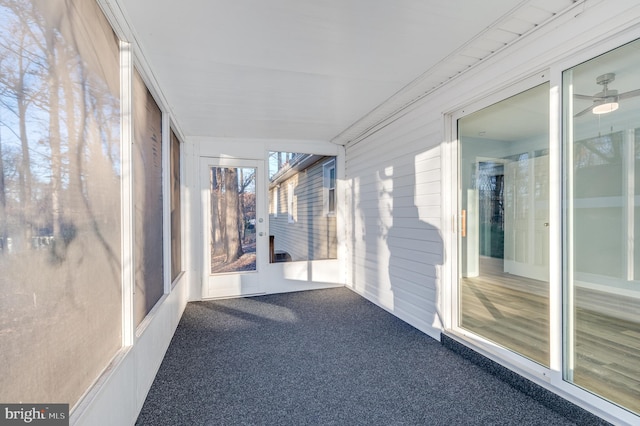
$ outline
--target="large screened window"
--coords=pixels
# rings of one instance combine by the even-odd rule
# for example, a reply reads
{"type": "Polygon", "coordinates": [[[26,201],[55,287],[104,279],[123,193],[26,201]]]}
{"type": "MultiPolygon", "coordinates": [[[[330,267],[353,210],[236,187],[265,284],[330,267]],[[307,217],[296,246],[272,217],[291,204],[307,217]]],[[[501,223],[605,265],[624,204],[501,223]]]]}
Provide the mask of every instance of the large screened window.
{"type": "Polygon", "coordinates": [[[565,240],[565,379],[640,414],[640,41],[636,41],[565,71],[563,75],[566,185],[564,189],[565,240]]]}
{"type": "Polygon", "coordinates": [[[459,288],[459,326],[545,366],[550,363],[549,317],[549,84],[543,84],[464,117],[458,121],[460,174],[458,194],[461,223],[458,242],[459,288]]]}
{"type": "Polygon", "coordinates": [[[122,315],[121,272],[121,192],[119,42],[95,2],[83,0],[49,0],[42,2],[24,0],[0,1],[0,360],[0,401],[7,403],[48,401],[75,404],[108,364],[121,346],[122,315]]]}
{"type": "Polygon", "coordinates": [[[269,156],[269,183],[270,215],[269,219],[270,241],[270,262],[298,261],[332,259],[337,258],[336,209],[336,178],[335,157],[300,153],[278,152],[271,152],[269,156]]]}
{"type": "Polygon", "coordinates": [[[163,217],[162,180],[162,113],[139,73],[135,69],[133,81],[134,138],[133,149],[134,187],[134,209],[135,283],[135,312],[136,324],[140,324],[164,293],[163,264],[163,217]]]}

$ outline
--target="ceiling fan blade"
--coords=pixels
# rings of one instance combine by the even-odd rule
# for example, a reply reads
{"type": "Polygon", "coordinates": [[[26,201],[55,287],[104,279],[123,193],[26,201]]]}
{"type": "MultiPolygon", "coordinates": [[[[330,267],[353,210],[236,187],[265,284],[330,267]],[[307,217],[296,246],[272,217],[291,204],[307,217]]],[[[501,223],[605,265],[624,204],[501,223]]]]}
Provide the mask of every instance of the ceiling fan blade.
{"type": "Polygon", "coordinates": [[[618,99],[620,100],[627,99],[633,97],[640,96],[640,89],[636,89],[636,90],[629,91],[618,95],[618,99]]]}
{"type": "Polygon", "coordinates": [[[593,110],[594,105],[592,105],[579,112],[574,115],[574,119],[575,117],[579,117],[583,115],[584,115],[589,112],[593,110]]]}
{"type": "Polygon", "coordinates": [[[573,95],[575,99],[579,99],[592,101],[595,98],[592,96],[579,94],[575,94],[573,95]]]}

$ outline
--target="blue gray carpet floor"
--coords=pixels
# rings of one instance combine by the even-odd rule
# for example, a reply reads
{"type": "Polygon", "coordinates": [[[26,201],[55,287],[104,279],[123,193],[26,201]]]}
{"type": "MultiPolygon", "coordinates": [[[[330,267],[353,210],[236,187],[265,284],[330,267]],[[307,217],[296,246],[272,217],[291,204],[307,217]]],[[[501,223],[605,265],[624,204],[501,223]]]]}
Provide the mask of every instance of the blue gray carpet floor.
{"type": "Polygon", "coordinates": [[[529,397],[412,327],[347,289],[340,288],[255,297],[190,303],[187,307],[137,421],[138,425],[570,425],[575,423],[529,397]]]}

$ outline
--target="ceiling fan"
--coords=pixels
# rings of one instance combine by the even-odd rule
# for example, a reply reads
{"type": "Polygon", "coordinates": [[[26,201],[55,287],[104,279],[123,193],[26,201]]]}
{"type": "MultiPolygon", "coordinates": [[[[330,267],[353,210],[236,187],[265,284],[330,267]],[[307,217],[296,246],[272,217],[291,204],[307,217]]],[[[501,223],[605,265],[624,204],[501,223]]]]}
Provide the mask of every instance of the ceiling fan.
{"type": "Polygon", "coordinates": [[[575,118],[581,116],[591,111],[595,114],[603,114],[614,111],[619,107],[619,101],[640,95],[640,89],[634,90],[619,94],[617,90],[609,89],[608,85],[615,80],[615,73],[607,73],[596,77],[596,84],[603,86],[601,91],[591,96],[578,94],[574,94],[575,99],[589,100],[593,102],[591,106],[575,114],[575,118]]]}

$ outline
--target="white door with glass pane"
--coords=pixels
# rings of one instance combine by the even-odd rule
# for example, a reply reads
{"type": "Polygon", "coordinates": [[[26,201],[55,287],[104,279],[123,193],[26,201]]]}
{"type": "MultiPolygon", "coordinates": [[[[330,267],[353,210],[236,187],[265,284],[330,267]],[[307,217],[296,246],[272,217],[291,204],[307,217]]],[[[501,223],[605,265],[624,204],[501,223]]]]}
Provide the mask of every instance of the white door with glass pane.
{"type": "Polygon", "coordinates": [[[259,272],[264,268],[265,256],[268,252],[267,225],[264,219],[263,180],[262,161],[225,159],[202,157],[200,163],[201,212],[202,241],[203,298],[213,298],[242,296],[262,293],[259,272]]]}
{"type": "Polygon", "coordinates": [[[523,153],[517,161],[512,161],[506,165],[505,176],[505,203],[504,262],[504,271],[511,274],[544,281],[548,280],[549,272],[548,187],[548,155],[536,156],[532,153],[523,153]]]}

